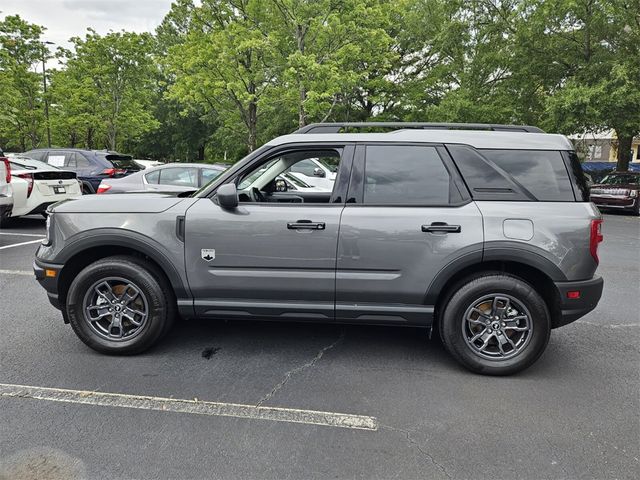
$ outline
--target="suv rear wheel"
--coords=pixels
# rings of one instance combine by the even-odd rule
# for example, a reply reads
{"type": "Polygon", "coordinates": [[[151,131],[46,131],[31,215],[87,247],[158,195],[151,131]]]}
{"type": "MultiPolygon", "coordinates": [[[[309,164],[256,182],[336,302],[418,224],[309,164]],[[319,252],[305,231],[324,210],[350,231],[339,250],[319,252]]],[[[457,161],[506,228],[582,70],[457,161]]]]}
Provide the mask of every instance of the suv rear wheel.
{"type": "Polygon", "coordinates": [[[532,286],[516,277],[500,273],[484,275],[471,279],[462,285],[450,299],[444,308],[440,326],[440,334],[446,349],[463,365],[474,372],[493,375],[508,375],[525,369],[537,360],[547,345],[550,333],[550,316],[545,302],[532,286]]]}
{"type": "Polygon", "coordinates": [[[127,256],[113,256],[95,262],[86,267],[76,276],[69,289],[66,308],[70,323],[78,337],[87,345],[97,351],[110,354],[135,354],[146,350],[159,340],[169,329],[175,316],[175,303],[173,293],[161,272],[151,264],[141,259],[127,256]]]}

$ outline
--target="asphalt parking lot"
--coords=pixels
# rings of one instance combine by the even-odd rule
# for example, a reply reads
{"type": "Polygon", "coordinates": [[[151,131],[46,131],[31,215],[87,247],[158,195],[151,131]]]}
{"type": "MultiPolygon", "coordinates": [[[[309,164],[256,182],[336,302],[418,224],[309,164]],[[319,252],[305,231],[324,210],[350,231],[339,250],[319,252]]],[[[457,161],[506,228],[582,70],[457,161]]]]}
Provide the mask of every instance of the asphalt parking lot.
{"type": "Polygon", "coordinates": [[[576,323],[554,331],[547,351],[533,367],[515,377],[495,378],[472,375],[448,357],[437,340],[429,341],[421,330],[373,327],[185,321],[177,326],[159,347],[136,357],[103,357],[84,346],[49,303],[31,273],[32,257],[45,224],[40,217],[25,218],[0,233],[0,384],[71,389],[79,400],[98,392],[157,397],[192,400],[190,407],[205,402],[281,407],[295,413],[300,409],[362,416],[373,421],[374,428],[292,422],[284,413],[279,421],[183,411],[171,407],[154,409],[64,402],[30,398],[0,397],[0,478],[15,478],[18,472],[30,471],[28,478],[143,478],[536,478],[639,478],[640,468],[640,218],[606,214],[599,272],[606,279],[604,296],[596,310],[576,323]]]}

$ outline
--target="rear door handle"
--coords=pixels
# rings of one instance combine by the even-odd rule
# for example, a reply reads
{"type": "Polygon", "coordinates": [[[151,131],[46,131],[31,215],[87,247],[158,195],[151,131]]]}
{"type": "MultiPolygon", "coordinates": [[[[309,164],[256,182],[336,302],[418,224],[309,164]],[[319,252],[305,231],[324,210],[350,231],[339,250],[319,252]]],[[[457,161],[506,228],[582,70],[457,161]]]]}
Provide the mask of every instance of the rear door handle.
{"type": "Polygon", "coordinates": [[[422,225],[421,230],[427,233],[461,233],[461,225],[450,225],[444,222],[434,222],[429,225],[422,225]]]}
{"type": "Polygon", "coordinates": [[[327,225],[323,222],[313,222],[309,220],[298,220],[295,222],[291,222],[287,223],[287,228],[293,230],[324,230],[327,225]]]}

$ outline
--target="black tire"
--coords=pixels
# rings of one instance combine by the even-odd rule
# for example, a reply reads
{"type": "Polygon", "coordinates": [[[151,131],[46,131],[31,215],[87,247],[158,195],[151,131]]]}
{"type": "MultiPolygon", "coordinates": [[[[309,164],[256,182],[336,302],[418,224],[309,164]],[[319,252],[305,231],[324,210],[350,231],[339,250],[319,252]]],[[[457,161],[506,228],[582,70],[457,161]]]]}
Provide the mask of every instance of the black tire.
{"type": "MultiPolygon", "coordinates": [[[[97,261],[84,268],[73,280],[67,296],[66,310],[69,321],[75,333],[86,345],[99,352],[107,354],[128,355],[140,353],[151,347],[170,330],[176,315],[176,303],[174,294],[170,285],[161,271],[153,265],[143,259],[130,256],[112,256],[97,261]],[[93,286],[106,279],[115,284],[112,291],[116,294],[116,288],[126,283],[133,285],[140,292],[135,302],[140,302],[141,307],[146,313],[140,327],[136,327],[122,314],[121,338],[110,338],[112,331],[104,332],[99,330],[113,318],[109,313],[103,323],[89,322],[85,308],[86,303],[95,290],[93,286]],[[126,321],[135,333],[129,336],[124,335],[126,321]]],[[[105,300],[97,300],[103,305],[92,308],[104,310],[105,306],[110,307],[105,300]]]]}
{"type": "Polygon", "coordinates": [[[0,229],[6,228],[10,227],[10,226],[12,222],[12,218],[8,209],[7,211],[0,212],[0,229]]]}
{"type": "Polygon", "coordinates": [[[532,286],[520,278],[499,272],[492,273],[488,272],[471,278],[461,284],[449,299],[442,312],[440,319],[440,336],[447,351],[460,363],[473,372],[489,375],[509,375],[526,369],[538,359],[545,349],[549,339],[551,327],[550,316],[546,303],[532,286]],[[501,310],[509,304],[511,309],[491,317],[494,311],[492,306],[481,315],[475,307],[479,305],[486,306],[488,302],[501,310]],[[488,345],[484,352],[479,350],[487,341],[488,345]],[[530,326],[530,330],[516,331],[516,328],[525,329],[530,326]],[[498,320],[503,314],[506,321],[498,320]],[[492,302],[497,297],[497,304],[492,302]],[[473,342],[478,335],[483,335],[473,342]]]}

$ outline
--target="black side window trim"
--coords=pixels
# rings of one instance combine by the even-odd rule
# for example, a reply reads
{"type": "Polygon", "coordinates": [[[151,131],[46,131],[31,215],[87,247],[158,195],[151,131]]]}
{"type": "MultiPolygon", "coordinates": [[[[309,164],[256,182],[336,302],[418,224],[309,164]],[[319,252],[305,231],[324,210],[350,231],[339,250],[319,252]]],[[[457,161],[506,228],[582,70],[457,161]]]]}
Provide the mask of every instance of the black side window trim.
{"type": "Polygon", "coordinates": [[[357,144],[347,198],[347,204],[351,206],[382,207],[396,208],[394,207],[408,208],[428,208],[459,207],[467,204],[471,201],[471,197],[464,183],[460,174],[443,144],[416,142],[361,142],[357,144]],[[366,146],[407,146],[434,147],[450,177],[451,184],[459,194],[460,200],[456,202],[451,202],[444,204],[394,204],[364,203],[364,185],[366,157],[366,146]]]}

